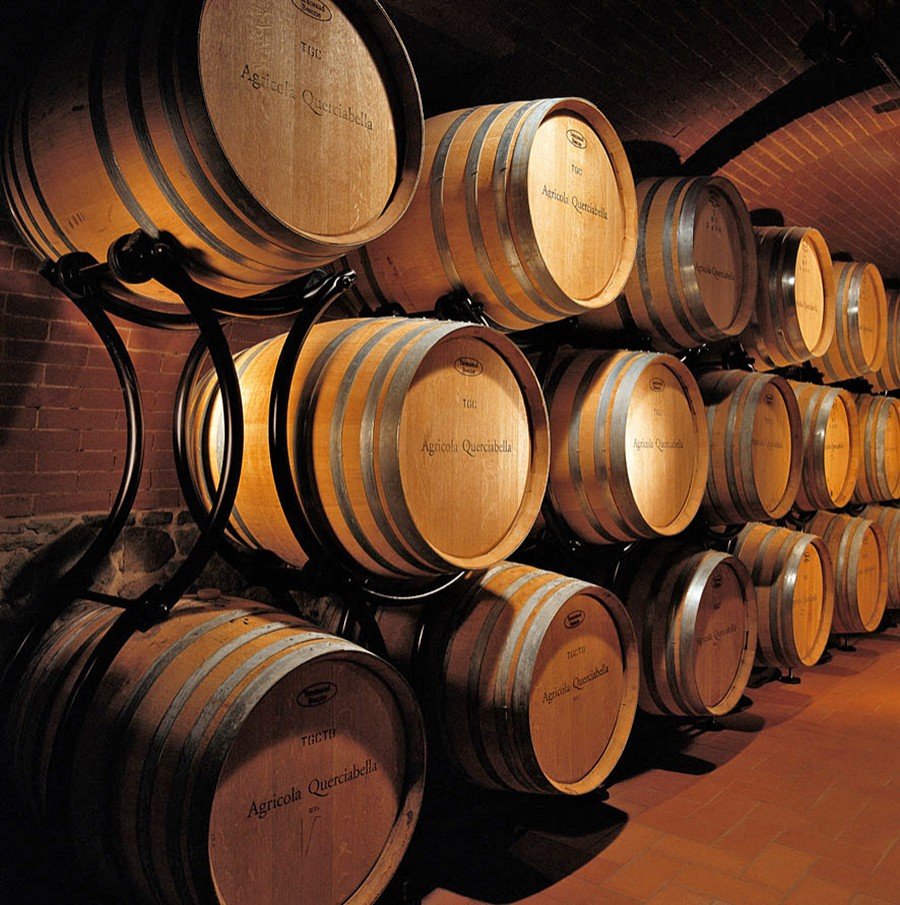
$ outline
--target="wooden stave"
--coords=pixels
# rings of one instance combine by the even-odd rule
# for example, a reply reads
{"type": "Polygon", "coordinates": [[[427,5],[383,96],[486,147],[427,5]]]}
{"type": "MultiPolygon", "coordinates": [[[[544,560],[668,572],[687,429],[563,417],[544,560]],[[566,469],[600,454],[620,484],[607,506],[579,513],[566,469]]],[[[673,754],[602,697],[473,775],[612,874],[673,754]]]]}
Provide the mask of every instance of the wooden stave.
{"type": "Polygon", "coordinates": [[[900,422],[900,401],[887,396],[872,396],[863,394],[855,396],[859,419],[862,452],[859,461],[858,479],[851,498],[854,503],[871,503],[900,499],[900,474],[889,475],[884,455],[885,445],[885,433],[892,417],[900,422]]]}
{"type": "Polygon", "coordinates": [[[888,592],[887,609],[895,610],[900,609],[900,510],[893,507],[874,505],[868,505],[861,514],[862,517],[878,523],[881,527],[885,534],[888,552],[888,592]]]}
{"type": "Polygon", "coordinates": [[[749,570],[756,590],[758,610],[758,660],[768,666],[796,669],[815,665],[823,654],[830,636],[834,606],[834,572],[828,548],[821,537],[759,523],[748,523],[738,536],[733,553],[749,570]],[[818,630],[805,656],[798,651],[793,628],[793,598],[798,567],[808,547],[813,547],[821,560],[824,583],[824,598],[818,630]],[[771,547],[775,547],[774,556],[766,556],[772,553],[771,547]],[[785,605],[785,596],[789,597],[789,605],[785,605]]]}
{"type": "Polygon", "coordinates": [[[886,606],[887,596],[887,581],[881,581],[872,616],[868,623],[862,620],[859,613],[859,603],[856,598],[858,558],[864,534],[871,531],[879,548],[880,573],[883,578],[888,572],[887,540],[881,525],[868,519],[853,517],[837,513],[818,512],[806,527],[809,531],[822,537],[829,549],[835,570],[835,604],[832,631],[837,634],[860,634],[874,631],[880,622],[886,606]]]}
{"type": "MultiPolygon", "coordinates": [[[[649,714],[675,716],[718,716],[730,712],[737,704],[749,681],[757,645],[757,603],[755,590],[749,572],[737,558],[722,552],[697,550],[677,540],[658,541],[648,548],[642,544],[627,552],[616,580],[616,588],[634,622],[641,667],[640,709],[649,714]],[[694,625],[701,596],[714,569],[724,562],[737,577],[748,611],[744,644],[731,689],[717,704],[709,706],[703,702],[690,671],[687,654],[692,652],[680,644],[682,622],[694,625]],[[674,640],[671,633],[674,626],[678,626],[679,636],[674,640]],[[657,555],[646,557],[647,548],[657,555]]],[[[687,634],[693,640],[693,629],[687,634]]]]}
{"type": "Polygon", "coordinates": [[[821,375],[824,383],[835,383],[861,376],[865,377],[881,368],[887,353],[888,319],[887,301],[882,278],[874,264],[834,262],[834,274],[836,286],[835,333],[832,343],[822,356],[811,359],[812,365],[821,375]],[[867,360],[861,346],[858,311],[860,286],[866,277],[872,278],[875,288],[879,323],[877,343],[871,361],[867,360]]]}
{"type": "MultiPolygon", "coordinates": [[[[637,706],[639,671],[633,627],[624,606],[613,593],[601,587],[544,570],[507,561],[499,563],[486,572],[471,573],[443,596],[439,608],[428,604],[377,608],[375,615],[391,661],[407,675],[420,694],[430,737],[446,768],[459,777],[481,788],[536,794],[584,795],[599,786],[618,762],[628,738],[637,706]],[[517,658],[524,651],[534,653],[548,624],[575,596],[590,596],[612,619],[619,634],[626,681],[613,733],[593,768],[577,782],[560,782],[543,772],[535,754],[535,742],[529,727],[527,681],[533,674],[533,663],[523,671],[517,658]],[[523,681],[516,683],[492,681],[496,697],[486,699],[481,674],[498,669],[523,681]],[[453,662],[464,671],[454,672],[453,662]]],[[[345,610],[338,600],[314,601],[314,620],[328,631],[338,630],[345,610]]]]}
{"type": "Polygon", "coordinates": [[[735,371],[719,371],[700,375],[697,380],[706,406],[710,440],[710,465],[706,492],[700,508],[701,515],[711,524],[740,524],[754,520],[772,520],[780,518],[787,513],[795,501],[802,474],[802,421],[797,400],[787,381],[778,376],[735,371]],[[745,412],[749,403],[754,410],[765,386],[774,387],[785,403],[790,427],[791,455],[788,481],[778,505],[769,512],[760,499],[753,481],[753,496],[741,495],[737,486],[732,484],[731,471],[744,485],[745,477],[753,477],[751,440],[753,419],[745,412]],[[736,424],[740,425],[739,459],[733,458],[734,444],[729,442],[736,424]],[[715,433],[717,428],[724,431],[720,455],[715,433]],[[719,491],[719,472],[724,472],[724,492],[719,491]],[[716,401],[720,391],[727,394],[723,400],[716,401]]]}
{"type": "Polygon", "coordinates": [[[612,301],[624,285],[633,260],[636,237],[636,208],[630,168],[619,138],[599,109],[581,98],[556,98],[547,100],[474,107],[426,119],[425,163],[422,183],[406,217],[383,237],[347,257],[344,263],[360,273],[355,295],[364,305],[400,304],[409,314],[431,310],[438,299],[449,292],[465,292],[484,305],[486,317],[499,330],[521,330],[560,319],[612,301]],[[562,291],[543,263],[532,230],[525,181],[528,151],[537,127],[547,116],[566,109],[583,118],[601,139],[618,179],[624,218],[624,240],[620,259],[603,290],[591,299],[575,300],[562,291]],[[397,266],[408,266],[412,256],[402,248],[414,246],[419,265],[417,279],[400,281],[397,266]],[[496,198],[495,205],[478,203],[479,196],[496,198]],[[455,225],[447,216],[456,212],[455,225]],[[529,248],[535,260],[526,258],[529,248]]]}
{"type": "MultiPolygon", "coordinates": [[[[80,859],[91,865],[101,884],[119,897],[126,890],[138,900],[171,903],[224,902],[208,870],[211,855],[204,840],[182,838],[178,852],[195,860],[180,868],[194,871],[183,876],[179,892],[174,893],[164,872],[143,877],[119,873],[130,866],[138,854],[124,851],[131,842],[127,821],[139,815],[105,811],[105,803],[121,804],[131,792],[115,782],[140,752],[137,708],[150,701],[179,663],[190,680],[207,670],[207,677],[248,649],[257,660],[247,659],[246,675],[231,674],[232,686],[240,696],[252,691],[258,701],[282,677],[311,664],[333,660],[360,665],[390,694],[405,722],[404,752],[405,774],[402,804],[383,851],[357,889],[340,901],[355,905],[374,902],[389,881],[410,840],[421,803],[424,774],[424,725],[410,687],[388,664],[351,643],[322,633],[310,624],[251,601],[222,598],[210,604],[184,599],[175,608],[172,621],[131,637],[104,676],[76,744],[74,775],[78,779],[65,802],[60,802],[73,827],[73,837],[80,859]],[[206,636],[209,658],[194,669],[185,660],[206,636]],[[172,626],[179,618],[193,620],[193,629],[181,638],[172,626]],[[111,717],[108,709],[118,702],[125,708],[118,712],[119,724],[97,722],[111,717]],[[221,649],[214,639],[215,632],[228,633],[233,642],[221,649]],[[138,672],[128,666],[129,656],[137,662],[138,672]],[[159,635],[171,635],[161,647],[159,635]],[[134,707],[135,696],[146,695],[134,707]]],[[[203,766],[203,791],[184,785],[180,790],[196,809],[179,817],[178,832],[196,831],[208,817],[218,778],[230,745],[220,746],[218,762],[196,737],[194,746],[185,738],[182,759],[189,754],[194,768],[203,766]]],[[[241,699],[219,695],[219,712],[203,717],[216,737],[239,732],[245,715],[234,709],[241,699]]],[[[83,659],[60,665],[61,679],[54,691],[54,714],[60,710],[83,664],[83,659]]],[[[107,629],[114,624],[120,612],[106,606],[78,603],[74,608],[99,619],[107,629]]],[[[160,706],[185,708],[201,685],[187,683],[178,695],[160,695],[160,706]]],[[[169,736],[164,736],[164,747],[142,765],[145,776],[171,756],[169,736]]],[[[51,746],[58,725],[47,722],[44,743],[51,746]]],[[[166,854],[155,852],[152,868],[169,867],[166,854]]],[[[142,727],[149,738],[158,739],[161,729],[154,724],[142,727]]],[[[66,641],[57,621],[47,636],[66,641]]],[[[169,789],[152,792],[167,803],[169,789]]],[[[39,650],[31,666],[37,668],[44,661],[39,650]]],[[[12,734],[6,740],[15,752],[18,739],[12,734]]],[[[102,631],[90,641],[95,647],[106,632],[102,631]]],[[[48,816],[42,802],[37,808],[44,818],[48,816]]]]}
{"type": "Polygon", "coordinates": [[[709,463],[708,444],[705,440],[703,401],[698,387],[689,370],[677,359],[662,353],[615,351],[560,354],[548,370],[543,386],[551,423],[551,474],[547,491],[547,505],[579,539],[595,544],[615,544],[643,538],[669,536],[680,533],[692,522],[701,506],[709,463]],[[699,457],[689,492],[679,515],[667,526],[649,524],[639,509],[627,479],[624,445],[630,391],[647,367],[662,363],[671,370],[684,390],[694,415],[694,428],[701,434],[698,446],[699,457]],[[616,444],[617,454],[611,455],[600,470],[587,468],[578,448],[578,432],[584,411],[584,395],[575,413],[579,393],[591,393],[596,385],[601,387],[594,413],[594,437],[606,440],[607,449],[616,444]],[[567,392],[564,406],[554,419],[555,407],[568,376],[583,369],[581,382],[569,405],[567,392]],[[574,492],[578,499],[579,517],[566,516],[572,508],[565,498],[574,492]],[[561,453],[555,453],[564,446],[568,449],[568,468],[558,472],[561,453]],[[601,430],[599,418],[608,412],[601,430]]]}
{"type": "Polygon", "coordinates": [[[758,254],[758,283],[757,298],[749,325],[740,337],[740,342],[751,358],[755,370],[764,371],[799,364],[825,353],[832,341],[835,330],[835,283],[830,253],[823,236],[817,229],[794,227],[790,228],[754,228],[758,254]],[[801,243],[804,239],[811,244],[815,252],[823,280],[824,299],[823,324],[817,342],[810,347],[802,336],[796,314],[795,283],[797,258],[801,243]]]}
{"type": "MultiPolygon", "coordinates": [[[[388,507],[380,517],[387,533],[368,536],[350,518],[342,536],[335,534],[336,521],[324,511],[334,501],[321,498],[320,483],[313,473],[312,431],[290,422],[288,439],[297,487],[325,542],[342,551],[366,572],[390,578],[424,577],[462,569],[486,568],[513,551],[527,537],[542,503],[549,464],[549,429],[546,408],[536,377],[519,349],[506,337],[487,328],[460,323],[429,321],[421,319],[375,319],[331,322],[314,328],[305,355],[295,370],[291,393],[293,411],[310,413],[313,407],[305,393],[323,382],[317,376],[330,354],[341,354],[341,330],[350,341],[354,334],[377,336],[399,335],[393,351],[405,356],[411,335],[422,358],[443,339],[469,335],[487,344],[500,355],[520,386],[528,416],[531,459],[528,481],[515,520],[492,548],[479,556],[457,557],[436,549],[417,530],[401,495],[394,498],[380,490],[382,480],[387,488],[388,478],[373,477],[372,494],[367,496],[374,512],[383,504],[388,507]],[[304,363],[317,362],[304,373],[304,363]],[[302,473],[297,462],[307,463],[302,473]]],[[[301,567],[308,561],[279,506],[268,456],[267,391],[248,400],[244,386],[245,449],[259,447],[264,466],[257,468],[247,498],[264,493],[269,506],[255,521],[241,508],[244,492],[240,486],[229,530],[234,540],[255,549],[269,549],[286,561],[301,567]]],[[[189,468],[204,507],[209,510],[218,478],[217,450],[209,453],[203,427],[209,424],[214,407],[221,404],[213,390],[211,373],[191,397],[189,468]]],[[[240,375],[257,365],[272,372],[284,337],[274,337],[236,356],[240,375]]],[[[345,487],[336,488],[345,512],[362,503],[345,487]]],[[[386,370],[381,375],[383,387],[388,385],[386,370]]],[[[400,363],[415,362],[411,353],[400,363]]],[[[382,463],[389,453],[381,452],[382,463]]],[[[242,473],[242,482],[250,480],[242,473]]]]}
{"type": "MultiPolygon", "coordinates": [[[[341,256],[388,228],[402,216],[415,190],[421,165],[423,121],[420,95],[410,61],[397,31],[377,0],[345,0],[353,17],[361,22],[396,97],[393,106],[400,137],[397,183],[382,214],[369,226],[338,237],[313,236],[286,226],[244,187],[218,140],[203,97],[196,48],[202,2],[181,5],[176,16],[163,15],[162,5],[140,1],[138,9],[101,3],[47,67],[61,77],[35,81],[21,96],[3,146],[3,185],[16,224],[29,247],[42,259],[55,260],[68,251],[85,250],[104,261],[109,242],[140,227],[152,235],[171,233],[186,250],[179,257],[203,287],[241,297],[275,288],[341,256]],[[30,154],[26,128],[28,109],[61,83],[71,89],[69,146],[78,141],[78,152],[90,160],[92,192],[101,185],[113,201],[116,228],[76,240],[54,215],[55,204],[44,197],[30,154]],[[169,46],[178,65],[152,73],[149,69],[157,43],[169,46]],[[128,116],[127,121],[107,120],[109,109],[128,116]],[[202,196],[202,209],[194,211],[185,198],[193,194],[195,203],[202,196]],[[100,76],[88,79],[84,71],[88,60],[100,76]],[[141,72],[127,61],[143,59],[141,72]],[[144,97],[146,110],[130,99],[144,97]],[[160,217],[175,229],[157,226],[160,217]]],[[[110,282],[108,289],[123,299],[181,302],[177,295],[153,281],[137,286],[110,282]]]]}
{"type": "Polygon", "coordinates": [[[888,317],[887,318],[887,348],[883,364],[878,370],[866,375],[866,379],[871,385],[874,392],[887,392],[900,389],[900,290],[886,291],[888,317]]]}
{"type": "Polygon", "coordinates": [[[756,249],[749,213],[736,187],[723,176],[641,180],[637,186],[639,211],[638,236],[635,264],[623,294],[610,306],[582,317],[580,322],[589,329],[605,333],[646,334],[654,348],[668,352],[676,352],[740,334],[749,322],[755,301],[757,273],[756,249]],[[680,209],[678,224],[689,222],[684,209],[696,204],[695,194],[708,184],[727,196],[736,215],[734,222],[742,242],[745,287],[731,323],[723,328],[716,325],[705,310],[696,291],[685,299],[686,307],[679,300],[678,282],[673,283],[676,269],[683,275],[693,270],[693,257],[689,236],[678,234],[677,244],[668,238],[674,229],[676,207],[680,209]],[[656,307],[651,289],[651,263],[663,268],[667,290],[660,298],[667,303],[656,307]],[[653,205],[660,198],[667,200],[661,234],[649,238],[650,223],[654,222],[653,205]],[[674,243],[685,259],[675,262],[671,249],[674,243]],[[665,258],[662,264],[655,260],[660,254],[665,258]],[[670,302],[673,297],[678,301],[677,305],[670,302]]]}
{"type": "Polygon", "coordinates": [[[860,464],[862,440],[858,413],[853,394],[843,389],[824,387],[792,381],[788,381],[795,393],[802,412],[804,438],[802,475],[796,498],[797,506],[806,511],[841,508],[849,502],[855,491],[860,464]],[[850,438],[850,449],[846,480],[837,494],[831,494],[827,486],[823,461],[825,449],[827,423],[834,405],[843,404],[848,419],[850,438]]]}
{"type": "MultiPolygon", "coordinates": [[[[576,595],[592,597],[604,607],[615,623],[623,655],[626,684],[612,738],[594,768],[578,782],[562,783],[544,775],[536,760],[527,727],[528,719],[522,705],[527,701],[527,689],[522,683],[517,696],[514,687],[511,698],[496,698],[489,704],[497,714],[512,711],[518,731],[513,737],[491,739],[490,732],[482,738],[488,762],[494,770],[517,759],[524,768],[517,780],[514,774],[507,773],[508,784],[497,784],[483,761],[477,763],[469,757],[470,734],[455,732],[449,721],[443,724],[444,743],[451,760],[468,778],[487,788],[517,788],[522,791],[584,794],[598,787],[618,761],[629,735],[636,708],[638,689],[638,665],[634,634],[625,608],[611,592],[584,582],[505,561],[478,577],[456,611],[443,648],[439,698],[445,705],[459,694],[449,664],[466,625],[486,598],[513,600],[514,587],[537,586],[522,608],[533,605],[540,610],[541,623],[546,626],[559,608],[576,595]],[[491,740],[497,747],[491,750],[491,740]]],[[[521,664],[512,660],[526,645],[525,639],[507,638],[504,643],[508,673],[520,674],[521,664]]],[[[466,682],[469,701],[479,698],[480,681],[473,658],[466,682]]]]}

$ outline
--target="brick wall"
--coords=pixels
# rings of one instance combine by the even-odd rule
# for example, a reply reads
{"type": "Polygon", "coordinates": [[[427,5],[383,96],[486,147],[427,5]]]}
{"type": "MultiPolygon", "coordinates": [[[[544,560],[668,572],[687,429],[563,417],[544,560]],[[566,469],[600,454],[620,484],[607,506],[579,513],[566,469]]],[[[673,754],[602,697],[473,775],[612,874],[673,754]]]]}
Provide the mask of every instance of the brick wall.
{"type": "Polygon", "coordinates": [[[883,86],[846,99],[802,117],[764,138],[726,165],[721,171],[733,180],[751,207],[778,207],[789,224],[815,225],[823,232],[832,251],[849,251],[856,259],[875,263],[886,277],[900,277],[900,246],[898,242],[897,211],[900,204],[900,108],[890,109],[890,102],[898,92],[883,86]]]}
{"type": "MultiPolygon", "coordinates": [[[[108,509],[120,479],[125,444],[124,413],[120,388],[104,348],[76,307],[37,274],[38,260],[23,246],[5,208],[0,213],[0,516],[25,516],[55,513],[99,512],[108,509]]],[[[180,506],[181,500],[171,455],[171,413],[179,373],[194,336],[124,326],[122,331],[134,361],[142,386],[146,432],[145,473],[136,507],[146,509],[180,506]]]]}

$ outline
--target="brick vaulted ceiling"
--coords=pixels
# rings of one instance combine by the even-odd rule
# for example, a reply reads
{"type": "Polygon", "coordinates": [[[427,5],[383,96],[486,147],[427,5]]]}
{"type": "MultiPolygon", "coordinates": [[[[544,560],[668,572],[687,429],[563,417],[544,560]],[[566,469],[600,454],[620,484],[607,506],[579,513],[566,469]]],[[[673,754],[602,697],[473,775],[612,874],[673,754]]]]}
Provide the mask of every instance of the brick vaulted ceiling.
{"type": "MultiPolygon", "coordinates": [[[[895,216],[900,207],[898,89],[870,59],[873,41],[900,73],[899,0],[383,0],[408,48],[419,79],[427,115],[475,104],[572,94],[590,98],[605,112],[624,140],[637,175],[722,171],[736,180],[751,206],[778,209],[789,224],[819,226],[833,248],[876,263],[888,277],[900,278],[900,242],[895,216]],[[849,64],[816,53],[816,38],[828,10],[871,23],[861,53],[854,38],[836,54],[849,64]]],[[[59,37],[85,0],[34,0],[27,4],[10,4],[0,35],[0,118],[12,89],[24,79],[43,44],[59,37]]]]}
{"type": "Polygon", "coordinates": [[[899,92],[880,87],[853,96],[807,114],[762,139],[725,165],[720,171],[734,181],[751,208],[769,207],[779,209],[788,223],[816,225],[826,235],[832,252],[847,251],[857,260],[874,261],[886,276],[900,276],[900,108],[888,109],[899,92]]]}

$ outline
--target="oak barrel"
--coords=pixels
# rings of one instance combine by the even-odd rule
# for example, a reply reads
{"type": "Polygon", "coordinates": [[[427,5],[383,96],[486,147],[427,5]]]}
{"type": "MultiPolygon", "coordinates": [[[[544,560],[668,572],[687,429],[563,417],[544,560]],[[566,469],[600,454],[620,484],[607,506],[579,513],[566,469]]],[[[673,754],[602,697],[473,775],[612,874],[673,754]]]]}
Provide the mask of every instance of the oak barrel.
{"type": "Polygon", "coordinates": [[[870,505],[864,509],[862,516],[880,525],[885,535],[887,544],[888,574],[887,584],[888,588],[887,609],[900,609],[900,509],[889,507],[870,505]]]}
{"type": "Polygon", "coordinates": [[[859,518],[837,513],[819,512],[806,526],[809,532],[821,536],[829,548],[835,572],[835,603],[832,632],[846,634],[871,632],[879,625],[886,607],[888,578],[888,555],[887,540],[881,525],[866,518],[859,518]]]}
{"type": "Polygon", "coordinates": [[[828,548],[820,537],[783,528],[751,522],[738,535],[733,555],[742,561],[750,573],[755,588],[758,608],[758,662],[773,667],[797,668],[816,664],[825,649],[831,629],[834,606],[834,572],[828,548]]]}
{"type": "Polygon", "coordinates": [[[86,662],[114,626],[121,611],[97,604],[76,603],[52,626],[29,664],[12,702],[8,738],[21,782],[41,814],[61,807],[69,822],[78,860],[114,898],[177,905],[199,903],[373,903],[389,881],[408,844],[418,816],[424,775],[424,727],[412,691],[395,669],[355,644],[326,634],[303,621],[252,602],[225,597],[207,604],[185,597],[167,621],[130,636],[101,679],[75,743],[71,784],[60,801],[45,802],[49,754],[62,730],[61,717],[86,662]]]}
{"type": "Polygon", "coordinates": [[[836,286],[835,333],[830,345],[824,355],[812,359],[812,365],[822,374],[824,382],[833,383],[876,372],[881,368],[886,354],[888,327],[886,295],[881,275],[874,264],[835,262],[833,266],[836,286]]]}
{"type": "MultiPolygon", "coordinates": [[[[11,118],[4,148],[3,187],[21,233],[40,258],[55,260],[70,250],[86,251],[104,261],[111,241],[140,227],[152,235],[169,234],[181,245],[193,278],[209,288],[244,297],[283,284],[380,235],[403,215],[415,190],[421,166],[423,125],[420,97],[410,61],[392,23],[376,0],[261,0],[255,3],[142,0],[135,3],[96,3],[58,52],[44,63],[11,118]]],[[[170,301],[178,298],[155,282],[133,287],[133,294],[170,301]]]]}
{"type": "Polygon", "coordinates": [[[749,572],[737,558],[721,552],[698,551],[677,541],[663,541],[638,545],[624,556],[616,586],[634,622],[641,665],[640,709],[658,715],[699,716],[722,715],[734,708],[743,693],[752,669],[757,640],[757,600],[749,572]]]}
{"type": "Polygon", "coordinates": [[[748,210],[736,187],[722,176],[641,180],[637,185],[638,237],[635,264],[623,294],[614,304],[582,317],[581,322],[587,328],[607,332],[645,333],[655,348],[670,352],[741,334],[750,320],[757,289],[757,262],[755,241],[748,210]]]}
{"type": "Polygon", "coordinates": [[[687,367],[672,356],[660,353],[575,351],[560,354],[552,364],[543,385],[549,411],[551,434],[551,460],[547,504],[570,533],[591,544],[605,544],[680,533],[694,518],[702,500],[708,469],[708,442],[704,407],[697,384],[687,367]]]}
{"type": "MultiPolygon", "coordinates": [[[[549,463],[549,427],[540,386],[525,357],[508,338],[486,327],[421,319],[379,318],[335,321],[314,327],[291,377],[287,434],[294,484],[307,506],[319,540],[361,571],[389,578],[419,577],[492,565],[516,549],[530,531],[543,499],[549,463]]],[[[260,343],[236,355],[244,410],[245,439],[244,462],[230,529],[235,539],[253,548],[269,550],[288,562],[301,567],[308,560],[282,511],[271,466],[268,415],[274,373],[284,335],[260,343]]],[[[213,372],[198,383],[190,402],[190,468],[195,487],[208,507],[218,482],[223,428],[221,402],[213,372]]]]}
{"type": "MultiPolygon", "coordinates": [[[[430,752],[439,752],[449,768],[476,785],[490,789],[536,793],[584,794],[598,787],[616,765],[630,733],[637,705],[639,667],[632,623],[619,599],[605,588],[515,562],[502,562],[486,572],[469,574],[445,593],[438,605],[380,608],[376,616],[392,661],[408,674],[419,691],[429,730],[430,752]]],[[[338,609],[329,603],[320,617],[326,627],[336,628],[338,609]]]]}
{"type": "Polygon", "coordinates": [[[802,475],[796,498],[797,507],[806,511],[841,508],[848,503],[856,487],[861,455],[861,438],[855,396],[845,390],[790,381],[801,411],[803,426],[803,456],[802,475]]]}
{"type": "Polygon", "coordinates": [[[482,304],[492,324],[510,330],[525,329],[610,303],[622,289],[633,263],[636,238],[636,207],[633,181],[623,146],[608,120],[591,102],[578,98],[557,98],[470,108],[430,118],[425,122],[425,157],[423,177],[407,214],[394,228],[347,260],[360,276],[357,291],[367,303],[395,302],[411,313],[432,310],[437,300],[449,292],[463,292],[482,304]]]}
{"type": "Polygon", "coordinates": [[[710,467],[701,513],[709,524],[720,525],[781,518],[795,501],[801,478],[803,445],[802,422],[796,396],[787,381],[777,376],[736,371],[714,371],[699,376],[698,382],[706,407],[710,447],[710,467]]]}
{"type": "Polygon", "coordinates": [[[866,378],[870,383],[875,391],[882,392],[900,389],[900,290],[894,290],[886,293],[887,307],[887,345],[886,354],[882,365],[877,371],[867,374],[866,378]]]}
{"type": "Polygon", "coordinates": [[[739,338],[757,370],[763,371],[798,364],[825,353],[832,341],[835,329],[835,284],[830,253],[822,235],[815,229],[794,227],[790,228],[755,228],[758,257],[758,285],[756,301],[749,325],[739,338]]]}
{"type": "Polygon", "coordinates": [[[900,498],[900,400],[882,396],[863,395],[855,396],[858,411],[862,452],[860,457],[857,482],[853,495],[853,502],[870,502],[889,501],[900,498]]]}

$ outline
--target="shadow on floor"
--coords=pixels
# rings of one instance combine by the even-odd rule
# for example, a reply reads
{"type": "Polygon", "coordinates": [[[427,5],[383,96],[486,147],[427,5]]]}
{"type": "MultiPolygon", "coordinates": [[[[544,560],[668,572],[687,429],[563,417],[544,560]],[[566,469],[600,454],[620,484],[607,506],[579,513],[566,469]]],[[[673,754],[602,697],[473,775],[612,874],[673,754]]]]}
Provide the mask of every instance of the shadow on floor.
{"type": "Polygon", "coordinates": [[[498,905],[533,896],[587,864],[616,838],[627,823],[628,815],[604,802],[605,793],[597,792],[582,797],[501,794],[452,785],[438,777],[426,789],[425,805],[412,843],[394,882],[379,901],[379,905],[404,905],[417,902],[434,889],[442,888],[463,896],[498,905]]]}

